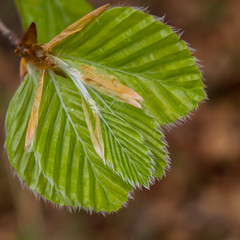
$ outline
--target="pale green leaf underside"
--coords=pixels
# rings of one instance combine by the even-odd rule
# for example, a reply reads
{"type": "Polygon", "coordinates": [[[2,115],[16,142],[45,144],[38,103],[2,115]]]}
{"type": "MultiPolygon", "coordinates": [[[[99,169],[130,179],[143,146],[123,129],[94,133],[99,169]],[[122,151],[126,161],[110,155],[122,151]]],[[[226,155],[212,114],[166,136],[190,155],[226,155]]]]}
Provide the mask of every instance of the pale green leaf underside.
{"type": "Polygon", "coordinates": [[[93,10],[92,6],[85,0],[24,0],[15,0],[24,28],[27,29],[29,25],[34,21],[37,27],[38,39],[39,43],[45,43],[49,41],[63,30],[68,26],[80,18],[88,13],[93,10]]]}
{"type": "Polygon", "coordinates": [[[196,108],[199,102],[205,98],[205,94],[201,78],[201,73],[196,65],[196,61],[185,43],[172,31],[170,27],[165,25],[151,16],[131,8],[114,8],[107,11],[80,32],[70,37],[57,46],[53,49],[54,53],[75,67],[81,70],[81,64],[94,66],[102,73],[115,75],[124,84],[133,89],[144,98],[144,109],[156,118],[161,125],[165,125],[186,116],[192,110],[196,108]]]}

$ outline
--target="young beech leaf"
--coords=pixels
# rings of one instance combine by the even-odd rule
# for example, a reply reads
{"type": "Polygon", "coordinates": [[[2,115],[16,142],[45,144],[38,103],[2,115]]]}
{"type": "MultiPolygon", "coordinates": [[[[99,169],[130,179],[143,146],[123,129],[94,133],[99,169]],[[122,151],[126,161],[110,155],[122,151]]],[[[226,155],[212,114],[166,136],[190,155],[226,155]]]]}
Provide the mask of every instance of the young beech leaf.
{"type": "MultiPolygon", "coordinates": [[[[81,207],[91,210],[109,212],[118,210],[127,200],[130,191],[135,187],[143,186],[148,187],[155,177],[161,177],[168,164],[167,154],[159,127],[186,116],[205,96],[200,73],[196,65],[196,61],[187,47],[170,28],[151,16],[129,7],[119,7],[105,11],[108,4],[81,18],[63,30],[66,25],[62,23],[62,32],[46,43],[40,45],[32,38],[38,36],[32,23],[17,48],[16,53],[22,56],[20,77],[28,73],[14,96],[9,108],[6,121],[7,133],[6,146],[11,164],[19,175],[33,190],[55,203],[66,206],[81,207]],[[30,143],[32,148],[25,149],[30,143]],[[30,40],[30,44],[25,44],[30,40]]],[[[32,8],[29,0],[17,1],[23,20],[30,24],[31,14],[23,12],[21,7],[32,8]]],[[[46,28],[47,37],[51,35],[51,29],[46,28]]],[[[43,27],[38,21],[41,34],[44,32],[43,27]]],[[[57,0],[50,4],[63,3],[63,0],[57,0]]],[[[57,23],[57,18],[54,14],[52,23],[57,23]]],[[[37,1],[36,4],[40,7],[41,3],[37,1]]]]}
{"type": "MultiPolygon", "coordinates": [[[[138,129],[131,129],[127,122],[124,122],[121,118],[117,117],[119,113],[115,113],[112,117],[112,111],[104,114],[103,109],[102,102],[99,102],[97,97],[96,99],[94,95],[91,95],[90,88],[88,89],[84,84],[83,75],[78,71],[62,61],[54,57],[56,63],[73,82],[77,88],[79,96],[83,96],[92,113],[97,112],[101,121],[101,131],[107,133],[105,134],[104,147],[109,141],[110,145],[104,149],[106,163],[118,174],[130,183],[139,186],[142,184],[147,187],[149,184],[149,178],[151,178],[153,170],[152,161],[149,150],[144,146],[143,137],[138,133],[138,129]],[[126,145],[126,135],[131,141],[126,145]],[[114,149],[114,151],[108,152],[109,147],[114,149]],[[95,104],[97,100],[99,104],[95,104]],[[122,129],[118,129],[120,125],[122,129]]],[[[80,98],[77,102],[81,102],[80,98]]],[[[141,114],[145,114],[142,110],[141,114]]],[[[92,122],[94,122],[94,118],[93,116],[92,122]]]]}
{"type": "Polygon", "coordinates": [[[145,111],[156,118],[162,127],[188,115],[188,113],[197,107],[199,102],[205,98],[205,93],[203,89],[203,84],[201,80],[201,74],[196,64],[196,60],[192,55],[186,43],[180,40],[178,36],[173,32],[171,28],[152,16],[128,7],[117,7],[109,10],[100,15],[97,20],[89,24],[88,27],[70,37],[65,39],[58,45],[53,48],[52,52],[64,61],[73,66],[81,71],[81,65],[87,65],[96,68],[99,73],[115,76],[122,84],[130,88],[141,96],[144,100],[141,105],[145,111]]]}
{"type": "Polygon", "coordinates": [[[98,158],[91,146],[91,141],[88,136],[84,146],[78,134],[82,134],[83,138],[88,135],[88,130],[84,120],[84,116],[78,107],[71,113],[71,109],[79,104],[76,98],[79,94],[71,80],[58,77],[54,78],[54,82],[50,81],[48,73],[45,77],[41,107],[40,108],[38,126],[35,136],[37,136],[36,143],[39,147],[33,146],[34,151],[30,152],[24,149],[25,139],[28,122],[31,112],[31,108],[37,86],[35,77],[40,78],[37,73],[28,74],[15,94],[9,106],[6,121],[7,135],[6,146],[11,164],[21,178],[31,189],[40,194],[45,198],[61,206],[65,206],[82,207],[87,210],[106,211],[106,212],[117,211],[128,198],[128,192],[132,190],[131,186],[122,180],[122,178],[113,173],[112,170],[104,165],[102,160],[98,158]],[[53,84],[63,84],[64,85],[58,88],[59,93],[53,84]],[[53,124],[55,123],[55,127],[48,128],[48,123],[53,124]],[[48,175],[50,171],[54,172],[52,178],[48,175]],[[44,120],[44,114],[47,114],[48,119],[44,120]],[[48,166],[40,164],[45,161],[48,166]],[[63,103],[72,104],[66,107],[63,103]],[[76,120],[73,125],[72,120],[76,120]],[[60,103],[62,98],[64,102],[60,103]],[[38,155],[38,149],[41,153],[38,155]],[[74,131],[78,128],[78,132],[74,131]],[[74,96],[72,91],[75,91],[74,96]],[[38,137],[41,133],[41,138],[38,137]]]}

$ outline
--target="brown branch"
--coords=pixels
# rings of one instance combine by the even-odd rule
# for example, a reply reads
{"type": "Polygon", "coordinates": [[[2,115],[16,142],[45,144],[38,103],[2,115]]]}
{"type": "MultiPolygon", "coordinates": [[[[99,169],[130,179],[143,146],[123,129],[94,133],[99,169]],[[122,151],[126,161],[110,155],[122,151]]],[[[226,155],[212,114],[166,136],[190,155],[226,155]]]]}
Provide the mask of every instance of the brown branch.
{"type": "Polygon", "coordinates": [[[2,34],[9,42],[13,48],[16,48],[17,45],[20,41],[19,37],[11,30],[7,28],[7,27],[1,20],[0,18],[0,33],[2,33],[2,34]]]}

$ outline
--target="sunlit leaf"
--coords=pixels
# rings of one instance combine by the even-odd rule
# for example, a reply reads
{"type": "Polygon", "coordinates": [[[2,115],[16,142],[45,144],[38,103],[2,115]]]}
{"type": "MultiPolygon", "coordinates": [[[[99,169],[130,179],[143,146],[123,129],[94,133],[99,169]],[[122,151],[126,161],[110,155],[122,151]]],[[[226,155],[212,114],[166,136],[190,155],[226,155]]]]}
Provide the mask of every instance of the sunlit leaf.
{"type": "MultiPolygon", "coordinates": [[[[63,29],[68,26],[66,19],[72,0],[63,9],[59,4],[65,2],[60,0],[50,1],[42,1],[46,6],[35,0],[39,9],[34,13],[30,0],[17,1],[26,26],[36,17],[40,42],[48,41],[63,30],[63,34],[58,36],[51,42],[44,45],[46,51],[50,50],[50,59],[55,62],[54,69],[47,69],[42,90],[41,102],[31,148],[25,150],[24,145],[35,92],[40,78],[36,63],[32,69],[21,85],[10,104],[7,117],[7,135],[6,146],[11,163],[18,174],[33,190],[55,203],[68,206],[77,206],[106,212],[117,211],[127,200],[129,191],[133,188],[142,186],[149,187],[156,177],[161,177],[168,164],[167,155],[160,127],[188,115],[205,96],[200,72],[192,55],[186,44],[167,26],[151,16],[131,8],[114,8],[106,11],[88,24],[83,24],[84,28],[75,32],[73,27],[63,29]],[[42,15],[49,21],[49,26],[37,18],[42,15]],[[21,6],[26,6],[28,10],[24,12],[21,6]],[[50,18],[46,13],[51,11],[50,18]],[[58,20],[61,12],[61,20],[58,20]]],[[[76,17],[73,13],[71,20],[76,17]]]]}
{"type": "MultiPolygon", "coordinates": [[[[7,133],[6,146],[9,156],[11,164],[21,178],[28,184],[30,188],[53,202],[61,205],[81,207],[98,211],[104,211],[108,212],[118,210],[127,199],[131,187],[116,175],[113,175],[111,170],[105,166],[103,162],[96,154],[91,144],[88,133],[87,127],[81,114],[80,119],[74,115],[78,115],[79,108],[74,109],[72,116],[68,115],[71,110],[62,101],[60,93],[60,89],[56,90],[54,86],[60,79],[52,81],[47,77],[45,81],[44,88],[43,102],[40,113],[40,118],[34,144],[35,145],[36,153],[25,151],[24,146],[27,127],[31,111],[31,104],[24,104],[27,102],[33,103],[34,94],[37,85],[32,78],[27,77],[16,93],[9,107],[6,123],[7,127],[7,133]],[[75,131],[81,132],[81,136],[84,140],[84,144],[78,135],[75,131]],[[74,117],[79,120],[79,124],[73,124],[74,117]],[[51,112],[44,121],[43,120],[44,116],[47,112],[51,112]],[[56,127],[50,128],[47,124],[52,124],[56,127]],[[57,143],[61,140],[61,145],[57,143]],[[57,112],[56,119],[54,114],[57,112]]],[[[68,94],[73,90],[74,85],[69,85],[69,81],[65,84],[69,87],[68,94]]],[[[73,97],[72,104],[77,104],[73,101],[77,99],[73,97]]]]}
{"type": "Polygon", "coordinates": [[[5,144],[8,154],[10,162],[12,166],[24,182],[27,183],[30,188],[43,196],[47,199],[59,204],[59,205],[72,206],[75,204],[64,196],[62,194],[44,175],[40,168],[39,162],[36,158],[34,153],[24,150],[25,140],[27,129],[28,124],[28,120],[30,116],[34,97],[37,86],[37,82],[33,80],[33,78],[28,75],[22,83],[15,94],[9,106],[6,120],[7,136],[5,144]]]}
{"type": "Polygon", "coordinates": [[[66,193],[70,200],[78,202],[79,205],[87,208],[92,208],[96,210],[113,211],[121,207],[123,203],[127,200],[127,193],[132,187],[121,179],[122,178],[112,172],[110,168],[105,166],[103,161],[96,152],[93,146],[82,108],[81,97],[77,89],[72,81],[55,75],[50,71],[50,78],[46,78],[40,110],[39,117],[39,121],[35,135],[33,145],[34,152],[35,152],[45,176],[50,179],[57,187],[62,192],[66,193]]]}
{"type": "Polygon", "coordinates": [[[170,27],[165,25],[151,16],[131,8],[114,8],[107,11],[100,16],[97,21],[93,22],[80,32],[62,42],[53,49],[54,53],[66,61],[80,70],[82,65],[89,65],[96,68],[100,73],[105,74],[114,75],[125,85],[129,87],[139,94],[144,100],[142,105],[145,110],[156,118],[161,125],[169,124],[176,120],[186,116],[192,110],[196,108],[199,102],[205,98],[201,77],[201,73],[196,65],[196,60],[192,55],[185,42],[179,40],[179,37],[172,31],[170,27]]]}
{"type": "MultiPolygon", "coordinates": [[[[69,68],[62,64],[61,61],[55,59],[57,64],[61,67],[71,79],[70,83],[77,86],[78,91],[76,93],[78,96],[77,103],[81,103],[81,99],[80,94],[83,94],[90,108],[93,101],[98,112],[101,122],[101,130],[104,142],[104,151],[105,155],[104,158],[107,164],[118,174],[135,186],[143,185],[147,187],[149,186],[149,181],[153,180],[154,168],[155,164],[150,150],[145,145],[144,136],[138,132],[144,129],[145,119],[147,124],[149,120],[152,124],[151,128],[153,133],[158,131],[153,119],[142,110],[130,105],[129,104],[117,101],[119,107],[117,111],[116,111],[111,107],[114,103],[111,97],[105,94],[101,96],[101,92],[95,91],[90,87],[88,85],[82,86],[81,79],[81,75],[69,66],[69,68]],[[123,115],[135,117],[135,122],[139,121],[143,121],[143,125],[139,129],[132,121],[132,125],[121,117],[123,115]],[[106,103],[105,99],[110,99],[110,102],[106,103]],[[131,108],[138,109],[138,112],[134,110],[131,108]],[[133,113],[139,113],[135,116],[133,113]]],[[[69,87],[64,85],[65,81],[59,81],[59,87],[65,86],[62,90],[63,97],[65,95],[64,101],[66,105],[70,105],[69,100],[71,95],[67,96],[65,93],[69,87]]],[[[154,146],[163,152],[163,144],[154,146]]],[[[162,154],[163,158],[159,159],[163,164],[166,155],[162,154]]],[[[158,141],[161,141],[161,134],[158,141]]],[[[75,113],[75,110],[72,114],[70,111],[70,115],[75,113]]],[[[74,110],[74,106],[70,108],[74,110]]],[[[77,116],[81,116],[79,112],[77,116]]]]}

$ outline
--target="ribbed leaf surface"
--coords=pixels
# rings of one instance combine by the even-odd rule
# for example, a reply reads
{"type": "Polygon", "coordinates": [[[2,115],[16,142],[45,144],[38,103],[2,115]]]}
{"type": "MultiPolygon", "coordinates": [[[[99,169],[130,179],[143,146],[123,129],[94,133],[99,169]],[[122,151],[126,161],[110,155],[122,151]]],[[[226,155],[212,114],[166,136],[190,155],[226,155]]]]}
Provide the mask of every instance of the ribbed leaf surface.
{"type": "MultiPolygon", "coordinates": [[[[131,152],[132,151],[137,156],[141,154],[143,148],[142,146],[140,150],[138,146],[131,145],[132,144],[131,140],[129,136],[131,129],[136,131],[142,136],[144,145],[148,148],[150,156],[153,162],[151,163],[153,168],[151,171],[153,171],[155,177],[161,177],[167,164],[166,160],[167,156],[165,148],[165,145],[162,140],[163,136],[159,129],[159,126],[155,120],[151,117],[143,112],[142,110],[118,101],[113,102],[111,98],[106,95],[100,93],[96,91],[92,90],[92,92],[98,105],[101,106],[101,111],[106,117],[107,121],[113,119],[113,127],[117,126],[118,134],[122,133],[123,141],[123,145],[128,147],[131,146],[131,152]]],[[[118,163],[121,157],[117,158],[116,147],[111,147],[111,141],[106,147],[106,151],[113,151],[109,157],[112,158],[113,166],[118,163]]],[[[104,139],[107,145],[110,138],[105,137],[104,139]]],[[[139,172],[142,172],[145,169],[140,169],[139,172]]],[[[109,134],[109,131],[104,131],[108,134],[109,134]]],[[[135,174],[140,175],[139,173],[135,174]]]]}
{"type": "MultiPolygon", "coordinates": [[[[148,186],[149,178],[152,174],[151,158],[149,156],[150,153],[144,145],[143,139],[140,134],[125,121],[117,115],[122,112],[127,115],[130,114],[131,109],[127,106],[123,106],[119,112],[109,111],[102,109],[101,105],[106,104],[102,97],[103,102],[99,101],[97,106],[99,107],[101,116],[101,129],[104,136],[105,154],[106,164],[113,168],[113,170],[129,182],[133,184],[148,186]]],[[[55,77],[55,85],[56,89],[59,89],[59,93],[62,97],[62,100],[68,108],[69,116],[73,118],[74,124],[82,126],[85,126],[85,133],[81,127],[78,131],[80,135],[84,134],[89,137],[89,133],[85,121],[82,108],[80,108],[81,104],[81,99],[80,95],[72,81],[68,81],[61,79],[58,81],[60,77],[55,77]],[[76,109],[76,103],[80,104],[78,109],[76,109]],[[82,115],[82,121],[80,124],[79,119],[82,115]],[[66,91],[66,89],[71,89],[71,92],[66,91]],[[72,99],[74,95],[76,99],[72,99]],[[65,84],[62,84],[63,80],[65,84]]],[[[92,145],[90,138],[89,139],[89,145],[92,145]]],[[[98,157],[102,164],[103,160],[98,157]]],[[[143,116],[144,116],[144,112],[141,111],[143,116]]]]}
{"type": "MultiPolygon", "coordinates": [[[[7,128],[6,146],[11,164],[22,179],[35,191],[57,204],[109,212],[118,210],[127,200],[129,191],[138,185],[148,187],[155,177],[161,177],[167,164],[167,156],[160,127],[186,116],[205,96],[200,72],[196,65],[196,61],[187,47],[171,29],[153,17],[131,8],[113,8],[105,12],[81,31],[72,35],[53,48],[52,56],[63,77],[48,69],[44,81],[37,127],[31,147],[26,150],[24,148],[26,133],[32,105],[40,74],[32,70],[18,89],[9,107],[6,124],[7,128]]],[[[37,8],[28,0],[16,0],[26,28],[33,21],[37,22],[39,42],[48,41],[72,22],[91,10],[90,4],[86,7],[84,1],[69,0],[41,1],[35,0],[37,8]],[[77,7],[80,3],[83,10],[80,16],[77,7]]]]}
{"type": "MultiPolygon", "coordinates": [[[[24,147],[27,126],[32,106],[25,103],[33,101],[35,86],[32,78],[27,77],[16,93],[9,107],[7,118],[7,136],[6,145],[11,163],[18,174],[29,186],[33,190],[55,203],[68,206],[78,206],[98,211],[102,210],[108,212],[118,210],[127,199],[131,187],[118,176],[113,174],[112,170],[104,166],[103,162],[96,154],[91,144],[85,123],[81,117],[77,116],[78,126],[74,125],[71,118],[67,114],[67,109],[65,104],[61,105],[61,100],[54,86],[56,82],[52,81],[48,78],[45,80],[43,101],[40,114],[40,118],[34,144],[35,153],[26,151],[24,147]],[[84,140],[84,144],[76,132],[75,126],[83,131],[81,136],[84,140]],[[48,112],[47,120],[43,119],[48,112]],[[46,122],[50,118],[50,123],[46,122]]],[[[74,103],[77,107],[79,103],[74,103]]]]}
{"type": "Polygon", "coordinates": [[[103,160],[98,156],[93,147],[83,113],[81,102],[81,98],[77,89],[72,81],[52,74],[46,82],[43,95],[38,126],[33,147],[39,160],[44,173],[47,177],[51,179],[60,190],[66,192],[67,196],[73,201],[77,201],[80,205],[85,207],[90,206],[95,209],[108,211],[115,206],[120,207],[122,202],[127,201],[121,196],[127,193],[122,190],[129,189],[129,185],[123,182],[121,178],[108,167],[104,165],[103,160]]]}
{"type": "Polygon", "coordinates": [[[37,27],[38,37],[39,43],[44,43],[49,41],[63,30],[72,23],[88,13],[93,10],[92,6],[85,0],[23,0],[15,0],[20,15],[23,23],[24,28],[27,29],[29,25],[34,21],[37,27]]]}
{"type": "Polygon", "coordinates": [[[97,21],[93,22],[82,31],[67,39],[59,45],[55,47],[54,52],[67,61],[71,59],[70,63],[81,69],[81,64],[89,65],[97,67],[100,72],[115,75],[123,83],[134,90],[144,98],[144,109],[158,120],[161,125],[165,125],[186,116],[192,110],[196,108],[199,102],[205,98],[201,77],[201,73],[196,65],[196,61],[185,43],[172,31],[170,27],[165,25],[151,16],[131,8],[114,8],[107,11],[100,16],[97,21]]]}
{"type": "Polygon", "coordinates": [[[61,205],[73,206],[73,203],[58,191],[52,182],[46,179],[42,171],[41,171],[39,162],[36,158],[33,152],[29,152],[24,150],[25,140],[28,121],[31,111],[31,104],[33,101],[34,95],[37,85],[31,77],[27,76],[25,80],[21,85],[15,94],[9,106],[6,120],[7,134],[6,143],[5,143],[9,158],[12,166],[16,171],[23,181],[26,182],[31,189],[44,196],[45,198],[61,205]]]}

